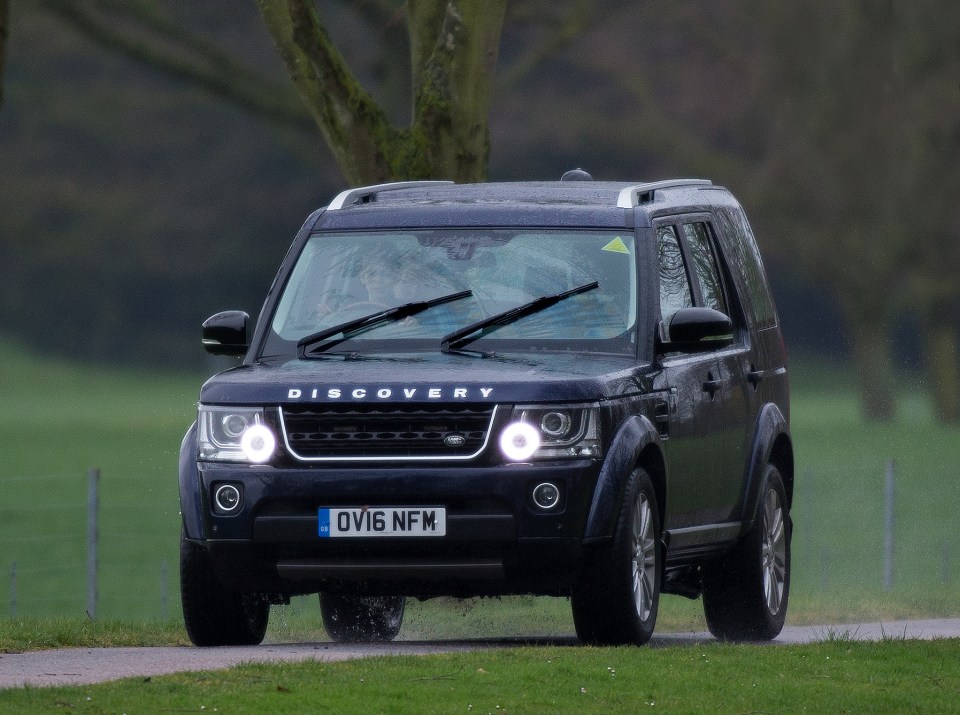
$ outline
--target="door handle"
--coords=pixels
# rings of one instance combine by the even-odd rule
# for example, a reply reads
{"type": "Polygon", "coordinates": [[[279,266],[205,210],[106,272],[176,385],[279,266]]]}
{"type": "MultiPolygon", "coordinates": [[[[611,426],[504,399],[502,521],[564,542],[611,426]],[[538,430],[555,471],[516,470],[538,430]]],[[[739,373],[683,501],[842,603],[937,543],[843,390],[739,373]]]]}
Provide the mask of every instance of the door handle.
{"type": "Polygon", "coordinates": [[[668,438],[669,434],[670,418],[670,406],[668,402],[662,401],[656,403],[654,409],[654,420],[661,438],[668,438]]]}
{"type": "Polygon", "coordinates": [[[706,381],[702,385],[703,391],[708,392],[712,400],[714,398],[715,394],[722,386],[722,380],[714,379],[713,373],[708,373],[706,381]]]}

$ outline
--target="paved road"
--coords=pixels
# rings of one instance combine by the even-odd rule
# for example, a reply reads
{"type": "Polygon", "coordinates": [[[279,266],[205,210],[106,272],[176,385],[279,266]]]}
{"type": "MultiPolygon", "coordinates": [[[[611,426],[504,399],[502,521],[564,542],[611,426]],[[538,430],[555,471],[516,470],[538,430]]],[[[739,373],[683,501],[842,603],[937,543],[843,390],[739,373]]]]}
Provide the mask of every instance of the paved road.
{"type": "MultiPolygon", "coordinates": [[[[420,655],[533,645],[575,646],[578,642],[572,637],[551,638],[416,642],[352,645],[326,643],[265,645],[254,647],[204,648],[180,647],[125,648],[80,648],[31,652],[19,654],[0,654],[0,688],[24,686],[76,685],[133,677],[145,677],[176,672],[221,669],[247,662],[315,661],[336,661],[384,655],[420,655]]],[[[960,618],[825,626],[787,627],[773,643],[808,643],[840,637],[861,640],[879,640],[885,638],[929,639],[940,638],[960,638],[960,618]]],[[[700,644],[714,640],[708,633],[659,634],[650,642],[653,647],[700,644]]]]}

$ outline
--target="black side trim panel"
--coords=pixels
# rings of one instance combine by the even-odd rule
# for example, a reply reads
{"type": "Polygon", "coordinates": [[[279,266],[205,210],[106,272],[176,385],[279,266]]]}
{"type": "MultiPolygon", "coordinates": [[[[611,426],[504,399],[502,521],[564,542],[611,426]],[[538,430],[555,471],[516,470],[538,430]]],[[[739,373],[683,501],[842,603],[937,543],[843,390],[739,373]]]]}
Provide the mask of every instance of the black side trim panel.
{"type": "MultiPolygon", "coordinates": [[[[773,447],[778,437],[785,435],[788,440],[790,439],[788,423],[775,403],[766,403],[758,415],[751,455],[744,477],[744,491],[739,509],[745,532],[750,528],[757,513],[757,505],[760,483],[766,466],[770,459],[773,447]]],[[[793,477],[791,475],[784,475],[785,480],[793,477]]]]}
{"type": "Polygon", "coordinates": [[[667,549],[667,560],[688,556],[692,553],[701,553],[705,551],[721,550],[735,543],[741,534],[743,526],[741,522],[729,522],[718,524],[677,529],[664,532],[663,539],[667,549]]]}
{"type": "Polygon", "coordinates": [[[585,535],[585,544],[607,539],[612,533],[613,525],[619,511],[625,481],[637,464],[641,453],[647,447],[653,443],[662,449],[661,440],[658,430],[645,416],[634,416],[626,420],[612,441],[598,479],[590,509],[585,535]]]}
{"type": "Polygon", "coordinates": [[[179,458],[179,489],[180,507],[186,538],[198,540],[203,538],[202,525],[202,510],[200,480],[197,464],[197,426],[195,422],[187,431],[182,441],[179,458]]]}

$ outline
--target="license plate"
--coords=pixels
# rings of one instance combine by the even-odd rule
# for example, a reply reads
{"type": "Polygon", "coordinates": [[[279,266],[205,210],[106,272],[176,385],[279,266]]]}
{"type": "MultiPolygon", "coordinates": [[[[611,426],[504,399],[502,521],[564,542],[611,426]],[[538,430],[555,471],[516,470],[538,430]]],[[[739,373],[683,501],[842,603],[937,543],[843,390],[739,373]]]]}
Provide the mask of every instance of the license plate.
{"type": "Polygon", "coordinates": [[[363,508],[319,508],[318,513],[318,534],[320,538],[357,537],[419,537],[444,536],[446,530],[445,507],[365,507],[363,508]]]}

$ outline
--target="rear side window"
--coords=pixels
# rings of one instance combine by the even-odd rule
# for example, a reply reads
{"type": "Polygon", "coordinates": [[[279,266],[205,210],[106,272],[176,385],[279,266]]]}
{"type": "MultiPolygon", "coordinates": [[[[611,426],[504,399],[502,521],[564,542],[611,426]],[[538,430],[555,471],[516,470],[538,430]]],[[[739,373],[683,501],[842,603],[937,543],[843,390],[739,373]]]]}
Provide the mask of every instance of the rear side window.
{"type": "Polygon", "coordinates": [[[719,225],[727,240],[724,247],[729,266],[735,274],[739,275],[747,292],[745,310],[748,316],[757,329],[774,327],[777,323],[776,314],[755,238],[743,211],[738,208],[717,208],[716,213],[719,225]]]}

